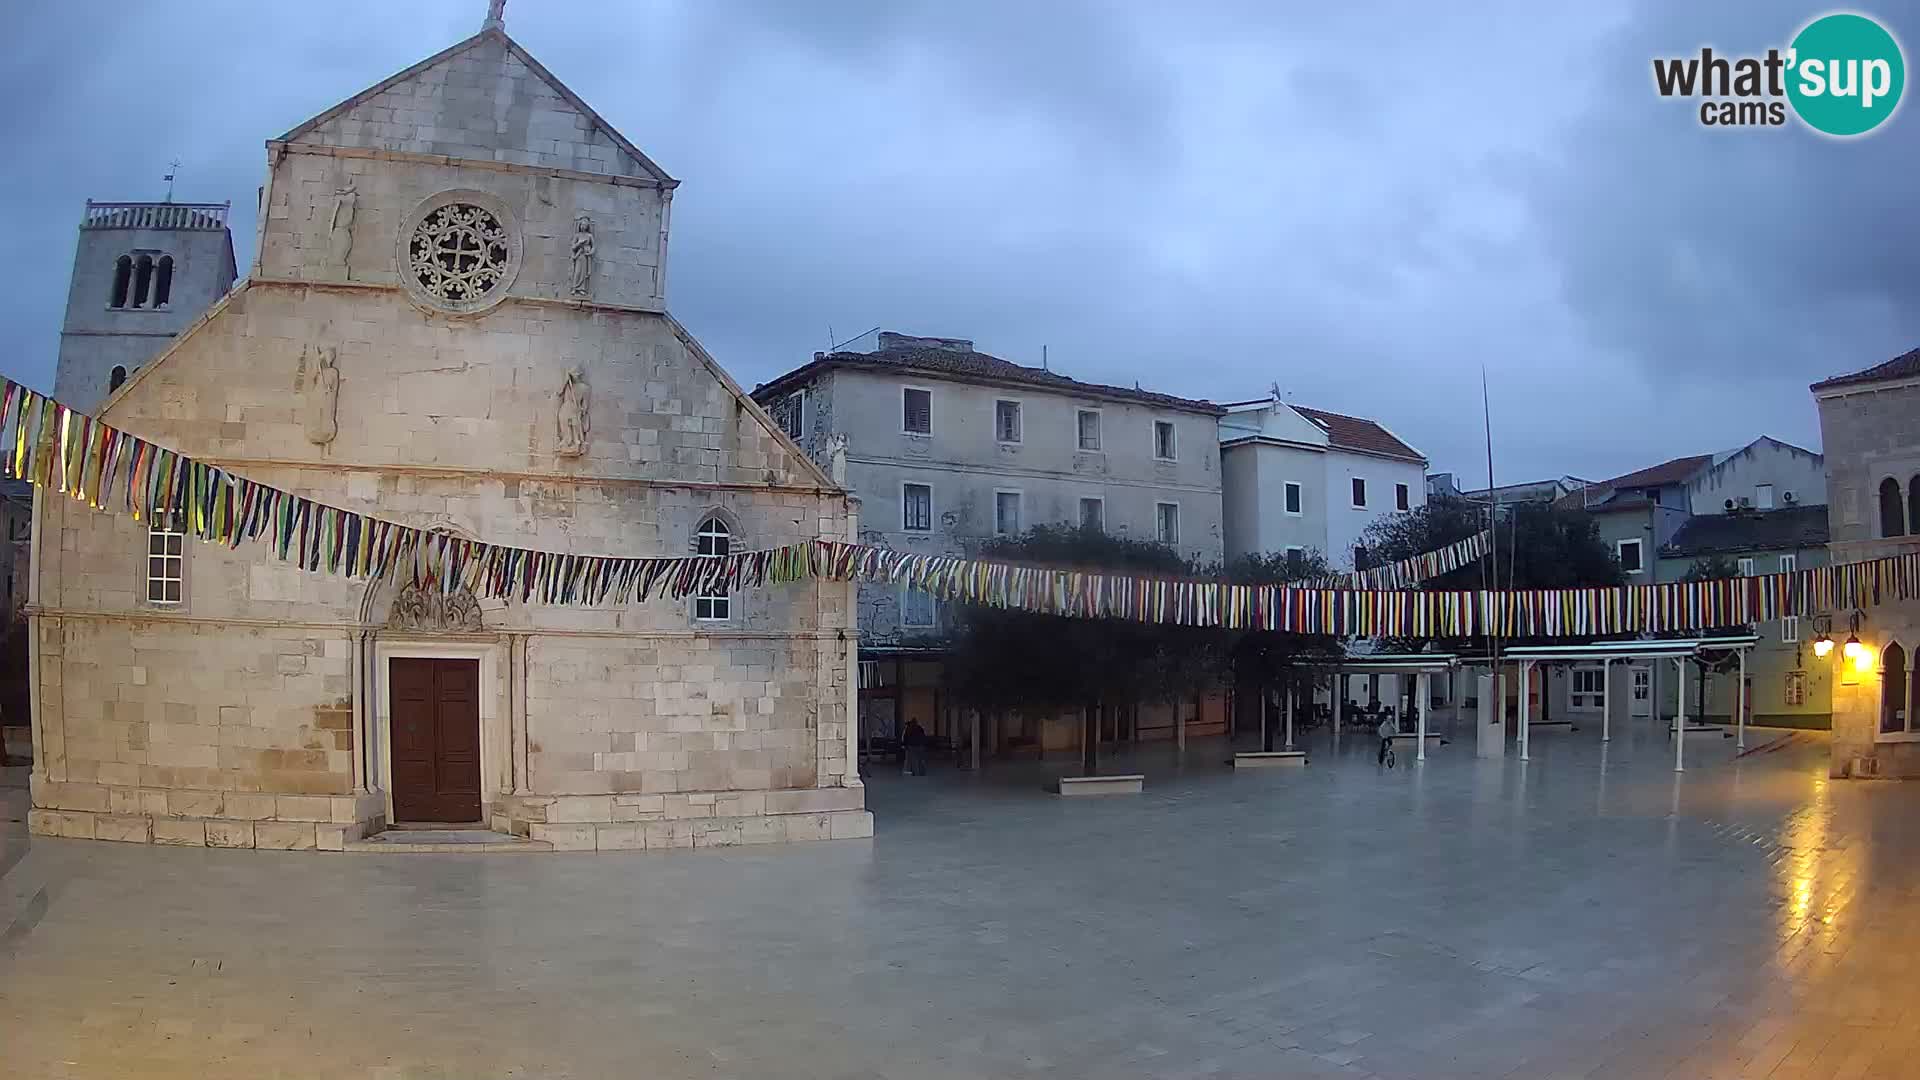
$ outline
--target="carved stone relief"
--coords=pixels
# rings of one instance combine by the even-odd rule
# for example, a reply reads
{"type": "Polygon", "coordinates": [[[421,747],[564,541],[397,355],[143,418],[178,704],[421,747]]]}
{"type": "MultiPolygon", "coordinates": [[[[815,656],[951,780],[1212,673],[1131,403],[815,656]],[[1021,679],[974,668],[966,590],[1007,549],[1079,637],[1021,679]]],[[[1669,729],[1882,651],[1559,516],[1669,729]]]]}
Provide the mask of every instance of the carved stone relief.
{"type": "Polygon", "coordinates": [[[574,297],[585,298],[591,295],[591,280],[594,263],[595,239],[591,217],[583,213],[576,218],[576,231],[572,239],[570,248],[571,268],[570,292],[574,297]]]}
{"type": "Polygon", "coordinates": [[[336,190],[329,228],[329,267],[350,278],[349,260],[353,242],[352,232],[357,212],[357,190],[350,180],[345,187],[336,190]]]}
{"type": "Polygon", "coordinates": [[[304,406],[306,435],[310,442],[323,446],[332,442],[337,434],[337,412],[340,378],[337,366],[337,349],[328,345],[316,348],[316,364],[310,385],[305,392],[304,406]]]}
{"type": "Polygon", "coordinates": [[[568,371],[558,395],[556,421],[556,453],[562,456],[575,457],[585,454],[589,440],[589,416],[590,390],[583,369],[576,367],[568,371]]]}
{"type": "Polygon", "coordinates": [[[481,632],[485,629],[480,606],[472,591],[459,587],[447,594],[434,586],[423,587],[409,582],[395,598],[387,624],[389,629],[413,632],[481,632]]]}

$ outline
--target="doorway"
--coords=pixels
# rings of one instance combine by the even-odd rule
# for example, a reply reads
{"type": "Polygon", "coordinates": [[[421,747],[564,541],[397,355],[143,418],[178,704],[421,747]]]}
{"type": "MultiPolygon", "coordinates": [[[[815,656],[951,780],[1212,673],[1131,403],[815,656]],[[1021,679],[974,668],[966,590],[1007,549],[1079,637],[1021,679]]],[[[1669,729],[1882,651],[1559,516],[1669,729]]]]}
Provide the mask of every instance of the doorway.
{"type": "Polygon", "coordinates": [[[480,664],[478,660],[395,656],[389,659],[391,722],[391,772],[394,819],[399,822],[472,823],[481,820],[480,780],[481,776],[479,696],[480,664]]]}
{"type": "Polygon", "coordinates": [[[1635,665],[1630,667],[1630,715],[1634,717],[1648,717],[1651,713],[1651,666],[1635,665]]]}

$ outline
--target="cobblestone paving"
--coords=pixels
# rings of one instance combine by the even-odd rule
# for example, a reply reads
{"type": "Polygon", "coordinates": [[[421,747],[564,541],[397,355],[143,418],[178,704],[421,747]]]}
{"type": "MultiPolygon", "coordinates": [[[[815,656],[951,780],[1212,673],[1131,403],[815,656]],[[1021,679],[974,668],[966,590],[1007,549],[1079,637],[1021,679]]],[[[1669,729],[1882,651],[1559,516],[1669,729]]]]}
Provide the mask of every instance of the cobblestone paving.
{"type": "Polygon", "coordinates": [[[1002,766],[979,778],[944,765],[927,778],[874,777],[875,840],[632,856],[329,855],[26,841],[8,820],[0,850],[0,1074],[24,1077],[646,1077],[1048,1077],[1716,1078],[1909,1077],[1920,1073],[1920,784],[1828,782],[1821,736],[1796,735],[1735,761],[1730,741],[1690,736],[1690,772],[1674,775],[1666,735],[1636,720],[1603,747],[1594,729],[1537,734],[1532,763],[1476,761],[1465,742],[1439,748],[1424,766],[1377,770],[1368,739],[1318,740],[1308,769],[1230,773],[1221,746],[1194,746],[1183,767],[1165,749],[1114,762],[1149,774],[1145,796],[1060,801],[1039,790],[1047,765],[1002,766]]]}

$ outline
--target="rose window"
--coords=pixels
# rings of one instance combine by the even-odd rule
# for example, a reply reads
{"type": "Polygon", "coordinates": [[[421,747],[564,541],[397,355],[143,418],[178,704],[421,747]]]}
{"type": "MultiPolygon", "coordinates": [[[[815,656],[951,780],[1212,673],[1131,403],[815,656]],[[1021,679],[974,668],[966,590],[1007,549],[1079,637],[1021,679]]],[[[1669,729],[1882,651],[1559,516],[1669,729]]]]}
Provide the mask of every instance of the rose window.
{"type": "Polygon", "coordinates": [[[413,231],[408,245],[409,273],[420,288],[433,297],[452,304],[470,304],[488,296],[509,274],[511,247],[507,229],[493,213],[476,205],[454,202],[428,212],[413,231]]]}

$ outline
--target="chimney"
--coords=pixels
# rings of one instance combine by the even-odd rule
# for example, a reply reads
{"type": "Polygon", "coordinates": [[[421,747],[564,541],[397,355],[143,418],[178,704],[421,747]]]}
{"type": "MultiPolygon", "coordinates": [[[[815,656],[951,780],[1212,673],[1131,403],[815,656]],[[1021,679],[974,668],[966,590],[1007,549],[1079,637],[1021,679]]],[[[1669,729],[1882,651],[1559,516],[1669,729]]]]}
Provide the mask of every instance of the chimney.
{"type": "Polygon", "coordinates": [[[969,339],[913,336],[891,331],[881,331],[878,336],[878,350],[882,352],[897,349],[932,349],[961,353],[974,352],[974,342],[969,339]]]}

